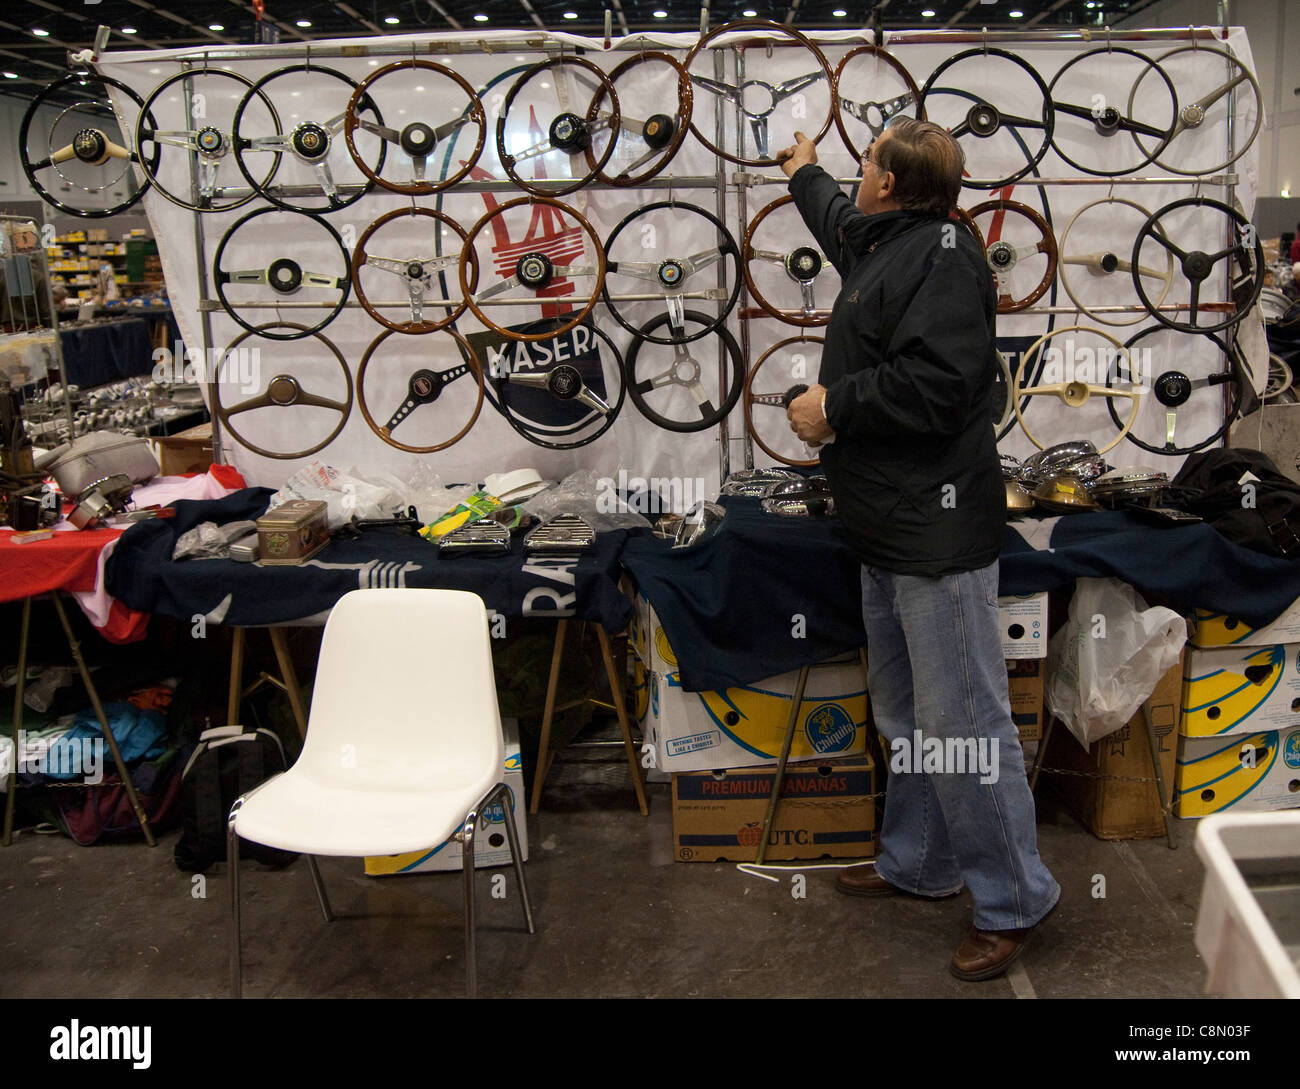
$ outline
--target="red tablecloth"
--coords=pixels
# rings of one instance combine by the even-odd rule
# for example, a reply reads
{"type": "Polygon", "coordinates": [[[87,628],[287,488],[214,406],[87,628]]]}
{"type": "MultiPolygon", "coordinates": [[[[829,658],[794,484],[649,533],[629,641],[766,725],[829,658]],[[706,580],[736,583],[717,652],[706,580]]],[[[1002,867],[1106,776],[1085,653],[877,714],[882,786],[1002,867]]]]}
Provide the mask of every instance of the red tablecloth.
{"type": "MultiPolygon", "coordinates": [[[[17,600],[58,589],[77,594],[92,595],[102,590],[102,551],[125,532],[125,528],[102,528],[82,531],[57,531],[52,538],[25,544],[14,544],[14,530],[0,530],[0,603],[17,600]]],[[[113,643],[128,643],[144,638],[150,614],[131,609],[114,599],[107,599],[108,609],[104,610],[105,598],[101,591],[97,610],[91,610],[86,599],[78,597],[78,604],[87,612],[100,634],[113,643]]],[[[221,489],[231,490],[245,487],[242,475],[231,466],[211,466],[208,474],[221,489]]],[[[145,484],[137,495],[147,503],[149,486],[145,484]]]]}

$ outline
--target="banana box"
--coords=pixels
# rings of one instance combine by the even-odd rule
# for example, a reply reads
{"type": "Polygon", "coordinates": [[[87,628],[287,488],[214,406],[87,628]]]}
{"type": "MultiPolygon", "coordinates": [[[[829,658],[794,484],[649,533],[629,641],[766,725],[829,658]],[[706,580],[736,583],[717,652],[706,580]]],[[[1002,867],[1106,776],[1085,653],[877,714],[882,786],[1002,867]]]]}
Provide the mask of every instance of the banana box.
{"type": "Polygon", "coordinates": [[[1230,810],[1237,812],[1267,811],[1300,808],[1300,727],[1215,738],[1180,737],[1174,784],[1175,814],[1181,818],[1194,818],[1230,810]]]}
{"type": "Polygon", "coordinates": [[[656,611],[645,595],[639,591],[635,594],[633,615],[629,628],[630,644],[635,654],[647,668],[663,673],[678,669],[678,660],[669,643],[656,611]]]}
{"type": "Polygon", "coordinates": [[[1019,659],[1040,659],[1046,657],[1048,638],[1048,594],[1044,592],[1024,595],[1006,595],[998,597],[999,619],[1003,657],[1010,660],[1019,659]]]}
{"type": "MultiPolygon", "coordinates": [[[[424,850],[389,856],[366,856],[364,862],[364,874],[371,876],[462,870],[463,850],[460,842],[450,838],[445,843],[424,850]]],[[[505,745],[504,781],[509,788],[521,857],[526,861],[528,857],[528,847],[523,765],[520,749],[517,720],[505,717],[502,721],[505,745]]],[[[481,813],[474,844],[476,868],[498,868],[513,865],[504,821],[508,818],[504,799],[499,801],[481,813]]]]}
{"type": "MultiPolygon", "coordinates": [[[[722,691],[689,692],[682,688],[679,673],[649,670],[649,705],[642,725],[650,767],[660,771],[679,772],[750,767],[770,763],[778,759],[787,726],[799,672],[795,670],[767,680],[722,691]]],[[[802,760],[859,755],[866,751],[867,700],[863,674],[855,654],[854,658],[812,667],[798,711],[790,759],[802,760]]]]}
{"type": "Polygon", "coordinates": [[[1296,600],[1273,622],[1261,628],[1252,628],[1239,618],[1198,608],[1189,627],[1189,643],[1194,647],[1247,646],[1271,645],[1300,642],[1300,599],[1296,600]]]}
{"type": "MultiPolygon", "coordinates": [[[[788,764],[780,800],[768,836],[767,860],[838,858],[871,858],[876,852],[875,769],[869,756],[823,763],[788,764]]],[[[754,861],[762,835],[767,807],[775,779],[774,766],[735,770],[673,774],[673,857],[680,862],[754,861]]]]}
{"type": "Polygon", "coordinates": [[[1239,646],[1191,649],[1186,655],[1181,710],[1181,733],[1189,737],[1212,737],[1229,734],[1252,733],[1300,726],[1300,643],[1260,646],[1239,646]]]}

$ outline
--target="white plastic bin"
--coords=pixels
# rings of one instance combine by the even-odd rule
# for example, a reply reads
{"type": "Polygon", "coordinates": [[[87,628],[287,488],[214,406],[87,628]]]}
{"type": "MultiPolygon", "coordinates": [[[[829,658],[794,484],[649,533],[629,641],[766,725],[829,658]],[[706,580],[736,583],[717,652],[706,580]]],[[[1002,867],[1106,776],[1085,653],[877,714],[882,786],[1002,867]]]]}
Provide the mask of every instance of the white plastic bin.
{"type": "Polygon", "coordinates": [[[1225,997],[1300,998],[1300,811],[1210,815],[1199,823],[1195,849],[1207,867],[1194,940],[1208,967],[1207,992],[1225,997]]]}

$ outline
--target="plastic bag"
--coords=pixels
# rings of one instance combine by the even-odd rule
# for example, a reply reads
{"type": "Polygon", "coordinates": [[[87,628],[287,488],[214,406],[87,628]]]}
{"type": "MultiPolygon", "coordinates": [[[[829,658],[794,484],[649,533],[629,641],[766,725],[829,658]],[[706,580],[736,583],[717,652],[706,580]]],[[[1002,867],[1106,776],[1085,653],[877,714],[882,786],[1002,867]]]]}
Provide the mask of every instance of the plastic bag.
{"type": "Polygon", "coordinates": [[[1047,662],[1049,680],[1044,697],[1048,708],[1085,747],[1123,727],[1151,694],[1160,678],[1177,662],[1187,637],[1186,622],[1176,612],[1164,607],[1149,607],[1131,586],[1117,579],[1079,578],[1067,621],[1050,641],[1047,662]]]}
{"type": "Polygon", "coordinates": [[[526,511],[542,521],[563,513],[573,513],[585,518],[596,532],[620,529],[650,528],[651,522],[641,514],[627,509],[618,509],[618,505],[611,502],[606,479],[599,476],[595,470],[586,469],[574,472],[560,482],[539,492],[522,503],[526,511]]]}
{"type": "Polygon", "coordinates": [[[355,470],[346,473],[319,461],[313,461],[310,465],[291,476],[280,491],[271,497],[268,509],[273,509],[282,503],[297,499],[323,501],[327,504],[328,524],[331,532],[349,523],[353,517],[361,519],[384,519],[404,508],[402,482],[392,477],[375,481],[361,477],[355,470]]]}

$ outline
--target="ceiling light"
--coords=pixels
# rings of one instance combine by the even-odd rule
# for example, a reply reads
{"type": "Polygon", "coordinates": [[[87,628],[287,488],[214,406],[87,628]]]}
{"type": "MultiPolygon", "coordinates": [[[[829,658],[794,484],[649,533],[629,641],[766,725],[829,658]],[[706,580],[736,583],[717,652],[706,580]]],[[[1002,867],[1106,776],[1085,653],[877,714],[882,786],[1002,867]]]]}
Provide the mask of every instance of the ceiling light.
{"type": "Polygon", "coordinates": [[[399,24],[400,20],[397,16],[388,16],[384,18],[384,22],[389,25],[395,25],[399,24]]]}
{"type": "Polygon", "coordinates": [[[832,11],[832,16],[838,18],[842,18],[847,15],[847,11],[843,9],[836,9],[832,11]]]}
{"type": "Polygon", "coordinates": [[[663,19],[668,17],[668,11],[661,9],[657,9],[652,12],[652,17],[659,19],[663,19]]]}
{"type": "Polygon", "coordinates": [[[757,15],[757,11],[754,9],[744,9],[742,12],[742,16],[746,18],[755,18],[757,15]]]}
{"type": "Polygon", "coordinates": [[[1022,18],[1024,14],[1023,11],[1017,10],[1011,10],[1008,14],[1010,18],[1015,19],[1022,18]]]}
{"type": "Polygon", "coordinates": [[[210,31],[217,32],[223,31],[225,28],[223,24],[217,23],[209,24],[208,28],[210,31]]]}
{"type": "Polygon", "coordinates": [[[38,28],[34,28],[30,31],[34,36],[41,37],[45,37],[49,36],[49,31],[38,28]]]}
{"type": "Polygon", "coordinates": [[[578,13],[570,11],[563,12],[563,18],[570,20],[576,20],[578,17],[578,13]]]}
{"type": "Polygon", "coordinates": [[[936,13],[933,9],[925,9],[920,12],[922,17],[927,18],[933,18],[936,13]]]}
{"type": "Polygon", "coordinates": [[[489,21],[489,17],[485,14],[481,13],[478,13],[473,16],[474,21],[483,22],[489,21]]]}
{"type": "Polygon", "coordinates": [[[1085,8],[1092,10],[1097,6],[1094,0],[1088,0],[1085,4],[1085,8]]]}
{"type": "Polygon", "coordinates": [[[301,28],[310,28],[312,24],[310,20],[297,20],[295,25],[301,28]]]}
{"type": "Polygon", "coordinates": [[[374,67],[378,66],[379,61],[372,59],[367,62],[369,67],[374,67]]]}
{"type": "MultiPolygon", "coordinates": [[[[3,71],[3,77],[9,79],[15,79],[19,78],[17,73],[9,71],[3,71]]],[[[1284,190],[1283,195],[1286,195],[1284,190]]]]}
{"type": "Polygon", "coordinates": [[[137,34],[140,32],[132,26],[125,26],[121,29],[123,34],[137,34]]]}

